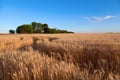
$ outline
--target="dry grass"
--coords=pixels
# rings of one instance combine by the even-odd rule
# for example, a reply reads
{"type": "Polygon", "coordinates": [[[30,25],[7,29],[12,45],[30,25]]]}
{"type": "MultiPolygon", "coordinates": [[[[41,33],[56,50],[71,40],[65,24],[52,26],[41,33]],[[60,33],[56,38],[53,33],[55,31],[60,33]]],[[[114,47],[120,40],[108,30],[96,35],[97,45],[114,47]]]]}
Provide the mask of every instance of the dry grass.
{"type": "Polygon", "coordinates": [[[40,34],[42,35],[35,34],[31,35],[26,34],[22,35],[0,35],[0,80],[120,80],[120,34],[53,34],[40,34]]]}

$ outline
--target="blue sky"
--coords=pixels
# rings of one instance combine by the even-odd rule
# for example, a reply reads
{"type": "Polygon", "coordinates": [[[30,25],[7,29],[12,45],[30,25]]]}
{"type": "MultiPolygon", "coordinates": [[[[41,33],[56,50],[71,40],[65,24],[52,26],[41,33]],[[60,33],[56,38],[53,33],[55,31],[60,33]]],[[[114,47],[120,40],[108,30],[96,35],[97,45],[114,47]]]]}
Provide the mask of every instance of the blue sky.
{"type": "Polygon", "coordinates": [[[0,0],[0,33],[8,33],[9,28],[10,29],[14,29],[15,30],[17,26],[24,24],[29,24],[33,21],[44,23],[46,23],[52,28],[65,29],[70,31],[79,32],[120,32],[120,0],[0,0]]]}

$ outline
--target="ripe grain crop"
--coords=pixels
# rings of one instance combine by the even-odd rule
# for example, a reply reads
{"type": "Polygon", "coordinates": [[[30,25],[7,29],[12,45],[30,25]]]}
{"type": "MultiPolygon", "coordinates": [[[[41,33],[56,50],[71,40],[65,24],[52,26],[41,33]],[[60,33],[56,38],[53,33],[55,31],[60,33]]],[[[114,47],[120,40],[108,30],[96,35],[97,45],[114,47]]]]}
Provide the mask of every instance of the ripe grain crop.
{"type": "Polygon", "coordinates": [[[113,34],[97,33],[95,34],[35,34],[27,35],[29,34],[15,35],[0,35],[0,80],[120,80],[120,35],[119,33],[113,34]]]}

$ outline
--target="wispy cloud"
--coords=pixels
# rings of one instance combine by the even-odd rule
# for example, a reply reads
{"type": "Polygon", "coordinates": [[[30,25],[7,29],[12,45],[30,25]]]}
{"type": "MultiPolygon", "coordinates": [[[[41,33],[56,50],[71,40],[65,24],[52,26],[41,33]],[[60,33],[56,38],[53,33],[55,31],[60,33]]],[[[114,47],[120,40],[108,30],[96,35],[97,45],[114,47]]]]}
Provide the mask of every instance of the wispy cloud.
{"type": "Polygon", "coordinates": [[[87,20],[87,22],[94,23],[106,20],[116,17],[114,16],[106,16],[102,17],[85,17],[83,18],[87,20]]]}

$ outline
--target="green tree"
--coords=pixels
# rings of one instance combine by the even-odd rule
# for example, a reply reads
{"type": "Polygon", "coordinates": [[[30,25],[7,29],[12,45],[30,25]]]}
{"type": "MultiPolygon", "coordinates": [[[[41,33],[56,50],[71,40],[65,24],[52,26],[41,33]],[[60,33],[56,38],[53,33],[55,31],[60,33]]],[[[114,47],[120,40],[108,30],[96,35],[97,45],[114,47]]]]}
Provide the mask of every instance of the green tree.
{"type": "Polygon", "coordinates": [[[17,33],[33,33],[33,26],[28,24],[23,24],[25,25],[21,25],[17,27],[16,32],[17,33]]]}
{"type": "Polygon", "coordinates": [[[35,22],[30,23],[32,24],[33,29],[34,33],[37,33],[37,23],[35,22]]]}
{"type": "Polygon", "coordinates": [[[41,23],[33,22],[31,24],[33,28],[34,33],[42,33],[42,24],[41,23]]]}
{"type": "Polygon", "coordinates": [[[42,24],[42,27],[43,33],[49,33],[49,29],[48,24],[42,24]]]}

